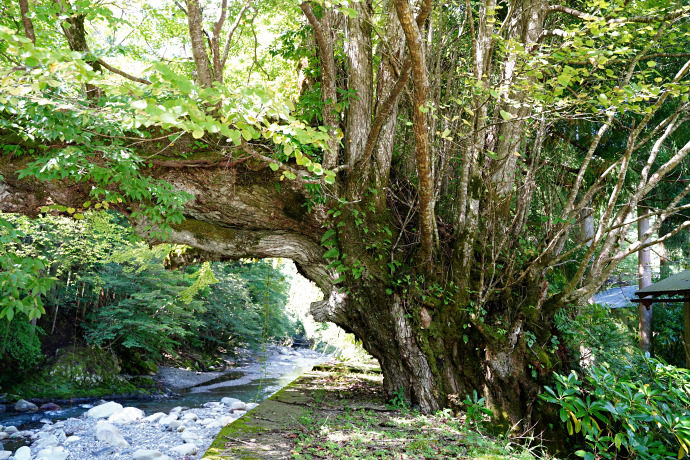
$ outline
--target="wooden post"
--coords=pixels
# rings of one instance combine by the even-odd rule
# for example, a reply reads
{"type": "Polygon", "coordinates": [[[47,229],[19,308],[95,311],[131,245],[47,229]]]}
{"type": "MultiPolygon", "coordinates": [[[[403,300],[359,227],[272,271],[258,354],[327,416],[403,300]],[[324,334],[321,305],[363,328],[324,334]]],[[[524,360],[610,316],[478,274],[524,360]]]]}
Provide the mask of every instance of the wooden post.
{"type": "MultiPolygon", "coordinates": [[[[684,304],[684,337],[683,335],[684,343],[685,356],[686,364],[686,368],[690,369],[690,301],[686,301],[684,304]]],[[[684,297],[688,298],[690,294],[686,292],[684,297]]]]}

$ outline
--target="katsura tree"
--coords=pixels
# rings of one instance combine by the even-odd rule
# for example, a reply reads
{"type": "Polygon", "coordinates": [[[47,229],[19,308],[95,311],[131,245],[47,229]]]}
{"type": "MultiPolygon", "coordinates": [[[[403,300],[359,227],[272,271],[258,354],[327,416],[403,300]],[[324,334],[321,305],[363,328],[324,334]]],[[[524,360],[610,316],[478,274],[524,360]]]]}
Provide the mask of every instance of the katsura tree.
{"type": "MultiPolygon", "coordinates": [[[[190,260],[254,257],[287,257],[324,291],[324,298],[310,309],[317,320],[333,322],[355,335],[381,364],[387,393],[400,392],[426,412],[456,404],[475,389],[486,396],[497,418],[514,426],[530,426],[536,396],[564,357],[554,333],[554,314],[591,296],[625,257],[643,248],[640,242],[622,246],[640,201],[679,165],[690,149],[687,139],[672,147],[667,142],[688,119],[688,5],[674,1],[583,1],[574,6],[540,0],[440,2],[400,0],[246,4],[227,6],[190,0],[176,6],[188,25],[179,40],[190,49],[193,66],[153,60],[142,76],[126,75],[92,51],[84,25],[87,3],[74,3],[48,22],[84,35],[47,48],[36,29],[36,46],[17,15],[12,29],[1,29],[3,67],[0,126],[5,144],[17,145],[17,154],[2,155],[1,210],[26,213],[80,211],[89,205],[113,206],[127,213],[143,236],[191,245],[190,260]],[[279,13],[291,26],[270,56],[294,58],[296,89],[272,87],[268,71],[242,85],[224,83],[233,72],[221,45],[240,22],[243,34],[258,34],[256,25],[242,16],[279,13]],[[592,202],[599,205],[591,235],[579,241],[574,235],[592,202]],[[614,131],[626,130],[617,150],[600,148],[614,131]],[[674,151],[662,162],[657,161],[661,149],[674,151]],[[643,165],[631,182],[631,163],[643,165]]],[[[650,238],[669,215],[678,212],[690,186],[653,213],[659,217],[646,233],[650,238]]],[[[258,76],[262,58],[255,47],[251,75],[258,76]]],[[[669,237],[688,226],[685,221],[664,236],[669,237]]]]}

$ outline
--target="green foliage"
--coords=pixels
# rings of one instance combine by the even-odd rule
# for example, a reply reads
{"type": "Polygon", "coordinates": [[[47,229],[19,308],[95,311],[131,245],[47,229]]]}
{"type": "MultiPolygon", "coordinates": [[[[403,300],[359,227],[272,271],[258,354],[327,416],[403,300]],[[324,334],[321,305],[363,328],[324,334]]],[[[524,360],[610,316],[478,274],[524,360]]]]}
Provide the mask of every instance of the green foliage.
{"type": "Polygon", "coordinates": [[[586,448],[575,453],[587,460],[620,458],[660,459],[683,458],[690,450],[690,372],[675,367],[660,360],[648,359],[642,368],[630,368],[628,373],[618,376],[614,375],[607,365],[596,365],[589,368],[581,380],[574,371],[567,376],[555,373],[555,388],[547,387],[541,397],[544,401],[558,405],[560,418],[567,428],[569,435],[577,438],[586,448]]]}
{"type": "Polygon", "coordinates": [[[568,310],[560,310],[555,317],[555,324],[561,336],[560,341],[566,346],[569,355],[577,358],[577,362],[588,362],[607,363],[612,368],[614,373],[622,373],[628,367],[638,362],[641,358],[634,326],[637,320],[636,313],[628,309],[611,309],[605,306],[597,304],[587,304],[568,310]]]}
{"type": "Polygon", "coordinates": [[[493,413],[486,405],[486,398],[484,397],[479,398],[476,390],[473,390],[472,395],[467,395],[463,402],[465,407],[466,415],[466,421],[470,426],[479,427],[485,425],[488,419],[492,417],[493,413]]]}
{"type": "MultiPolygon", "coordinates": [[[[76,330],[76,336],[67,338],[110,350],[124,359],[136,361],[130,368],[150,368],[151,361],[159,361],[163,354],[174,357],[181,353],[195,355],[232,351],[238,344],[256,347],[264,340],[283,341],[304,333],[302,325],[285,312],[288,287],[280,263],[273,261],[246,261],[202,265],[181,270],[166,270],[161,262],[175,247],[167,244],[151,247],[139,241],[122,215],[114,212],[87,211],[80,220],[46,214],[32,220],[16,215],[5,215],[5,247],[15,258],[51,261],[42,270],[53,275],[49,280],[56,283],[43,296],[50,318],[42,317],[40,325],[52,334],[65,334],[64,328],[76,330]]],[[[24,330],[17,327],[17,333],[0,340],[0,347],[5,344],[8,351],[1,356],[8,369],[24,366],[31,361],[30,345],[24,330]]],[[[0,271],[0,278],[10,273],[0,271]]]]}
{"type": "Polygon", "coordinates": [[[654,317],[654,349],[655,355],[663,359],[670,364],[680,367],[685,367],[684,332],[683,312],[684,308],[682,304],[671,304],[655,304],[653,313],[654,317]]]}
{"type": "Polygon", "coordinates": [[[33,325],[25,318],[20,317],[11,322],[7,321],[0,321],[0,367],[4,370],[0,374],[0,385],[4,384],[16,377],[21,372],[34,368],[42,358],[40,343],[40,336],[44,333],[41,329],[33,325]]]}
{"type": "Polygon", "coordinates": [[[94,276],[85,276],[84,280],[97,288],[91,291],[97,296],[110,297],[107,301],[101,301],[98,297],[91,299],[94,304],[101,303],[100,308],[95,309],[87,316],[87,320],[83,325],[86,342],[106,349],[113,348],[136,348],[150,356],[160,358],[161,353],[172,353],[181,340],[202,325],[194,316],[195,312],[202,308],[200,302],[186,302],[179,295],[192,284],[191,280],[167,271],[162,266],[150,267],[141,273],[125,270],[121,264],[107,264],[94,276]]]}

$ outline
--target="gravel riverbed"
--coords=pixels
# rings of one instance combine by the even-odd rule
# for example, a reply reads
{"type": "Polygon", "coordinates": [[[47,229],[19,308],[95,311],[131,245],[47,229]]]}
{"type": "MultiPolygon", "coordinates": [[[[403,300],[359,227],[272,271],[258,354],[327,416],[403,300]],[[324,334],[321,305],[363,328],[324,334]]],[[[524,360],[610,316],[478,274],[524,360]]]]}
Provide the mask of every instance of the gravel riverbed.
{"type": "MultiPolygon", "coordinates": [[[[93,460],[98,459],[173,460],[191,460],[201,458],[222,427],[230,423],[258,405],[231,397],[215,397],[219,400],[208,400],[197,407],[180,406],[155,412],[141,410],[136,402],[129,406],[112,401],[100,401],[93,405],[82,405],[86,411],[80,416],[58,421],[47,412],[46,417],[26,429],[0,423],[0,460],[93,460]],[[13,449],[3,451],[3,443],[13,449]]],[[[184,389],[191,394],[205,393],[216,396],[219,386],[232,386],[261,377],[284,374],[291,369],[323,361],[323,355],[309,350],[296,351],[285,347],[271,347],[265,363],[248,363],[241,367],[242,375],[227,382],[215,383],[225,375],[236,370],[221,372],[197,372],[173,368],[161,368],[157,377],[167,387],[174,391],[184,389]]]]}

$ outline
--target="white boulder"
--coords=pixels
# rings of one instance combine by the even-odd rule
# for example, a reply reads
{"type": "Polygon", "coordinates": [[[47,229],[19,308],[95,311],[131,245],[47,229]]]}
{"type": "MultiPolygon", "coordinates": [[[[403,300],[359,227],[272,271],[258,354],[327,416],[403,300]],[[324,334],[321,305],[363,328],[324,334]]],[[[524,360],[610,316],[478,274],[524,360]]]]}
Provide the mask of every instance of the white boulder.
{"type": "Polygon", "coordinates": [[[187,443],[170,449],[175,455],[180,456],[193,456],[197,454],[198,450],[197,446],[192,443],[187,443]]]}
{"type": "Polygon", "coordinates": [[[198,420],[198,416],[194,413],[192,412],[188,412],[183,415],[182,419],[186,421],[196,421],[198,420]]]}
{"type": "Polygon", "coordinates": [[[123,406],[121,404],[111,401],[97,406],[87,411],[86,415],[90,417],[98,419],[103,418],[109,417],[115,413],[123,410],[123,406]]]}
{"type": "Polygon", "coordinates": [[[239,399],[235,398],[227,397],[225,397],[221,399],[221,403],[227,406],[231,406],[233,403],[237,402],[241,402],[239,399]]]}
{"type": "Polygon", "coordinates": [[[167,426],[172,422],[177,420],[179,416],[175,413],[173,413],[169,415],[161,418],[158,423],[163,426],[167,426]]]}
{"type": "Polygon", "coordinates": [[[29,447],[27,446],[21,446],[14,454],[13,460],[31,460],[31,451],[29,447]]]}
{"type": "Polygon", "coordinates": [[[4,440],[5,439],[9,438],[10,435],[9,434],[4,432],[0,432],[0,441],[4,440]]]}
{"type": "Polygon", "coordinates": [[[96,424],[96,438],[101,441],[114,446],[121,447],[129,447],[129,443],[124,439],[118,428],[108,422],[102,421],[96,424]]]}
{"type": "Polygon", "coordinates": [[[39,440],[35,442],[32,446],[35,450],[42,450],[51,447],[57,447],[60,443],[56,435],[50,434],[46,436],[42,436],[39,440]]]}
{"type": "Polygon", "coordinates": [[[147,449],[139,449],[133,453],[133,458],[136,460],[170,460],[170,457],[161,453],[160,451],[147,449]]]}
{"type": "Polygon", "coordinates": [[[246,410],[246,405],[244,402],[240,401],[235,401],[237,402],[233,402],[230,406],[230,409],[234,411],[237,410],[246,410]]]}
{"type": "Polygon", "coordinates": [[[80,441],[82,438],[79,436],[74,435],[66,438],[65,443],[70,444],[80,441]]]}
{"type": "Polygon", "coordinates": [[[15,426],[11,426],[11,425],[4,428],[4,432],[10,434],[16,433],[19,431],[15,426]]]}
{"type": "Polygon", "coordinates": [[[162,412],[158,412],[144,418],[143,420],[147,422],[153,423],[158,421],[162,418],[166,416],[166,414],[162,412]]]}
{"type": "Polygon", "coordinates": [[[60,446],[58,447],[48,448],[40,451],[37,455],[35,460],[64,460],[69,459],[70,453],[64,449],[65,448],[60,446]]]}
{"type": "Polygon", "coordinates": [[[143,411],[135,407],[126,407],[120,411],[116,412],[109,416],[108,421],[112,423],[131,423],[131,422],[143,419],[144,415],[143,411]]]}
{"type": "Polygon", "coordinates": [[[0,450],[0,460],[5,460],[12,456],[12,451],[0,450]]]}

